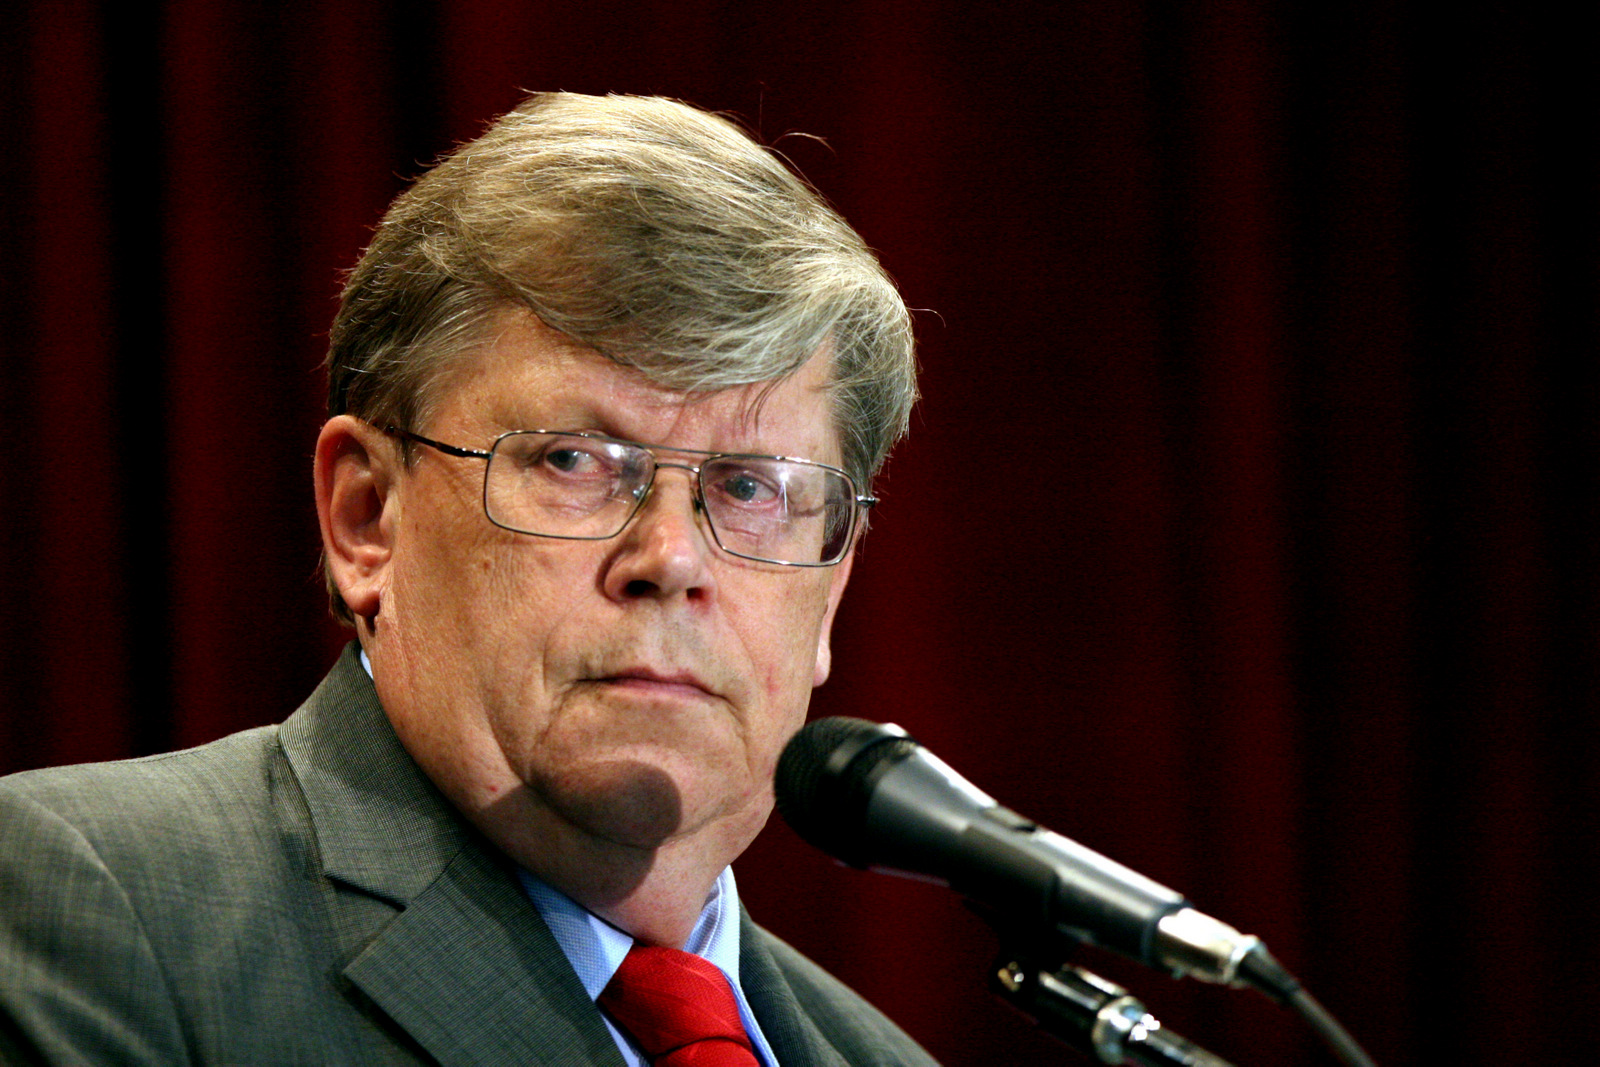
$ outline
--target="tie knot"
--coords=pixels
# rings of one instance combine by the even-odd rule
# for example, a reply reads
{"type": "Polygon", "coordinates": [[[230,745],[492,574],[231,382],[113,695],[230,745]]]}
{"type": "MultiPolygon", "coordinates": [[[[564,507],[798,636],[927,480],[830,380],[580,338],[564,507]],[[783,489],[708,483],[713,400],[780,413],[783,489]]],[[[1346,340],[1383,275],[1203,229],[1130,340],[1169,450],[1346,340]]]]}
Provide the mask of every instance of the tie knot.
{"type": "Polygon", "coordinates": [[[758,1067],[752,1046],[740,1019],[737,1002],[728,980],[714,964],[691,953],[656,946],[634,945],[598,999],[598,1003],[632,1036],[654,1067],[758,1067]]]}

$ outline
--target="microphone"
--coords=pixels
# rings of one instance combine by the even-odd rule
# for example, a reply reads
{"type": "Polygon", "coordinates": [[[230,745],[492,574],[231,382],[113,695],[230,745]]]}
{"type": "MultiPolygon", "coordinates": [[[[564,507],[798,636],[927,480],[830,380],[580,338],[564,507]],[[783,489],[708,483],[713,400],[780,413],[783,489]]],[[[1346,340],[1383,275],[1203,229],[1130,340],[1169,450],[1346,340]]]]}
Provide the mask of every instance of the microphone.
{"type": "Polygon", "coordinates": [[[1285,996],[1280,970],[1258,940],[1194,909],[1180,894],[1001,806],[894,725],[835,716],[815,721],[802,728],[783,750],[776,774],[777,808],[802,839],[852,866],[933,878],[982,905],[1005,930],[1096,944],[1150,965],[1215,983],[1256,986],[1277,1000],[1285,996]]]}

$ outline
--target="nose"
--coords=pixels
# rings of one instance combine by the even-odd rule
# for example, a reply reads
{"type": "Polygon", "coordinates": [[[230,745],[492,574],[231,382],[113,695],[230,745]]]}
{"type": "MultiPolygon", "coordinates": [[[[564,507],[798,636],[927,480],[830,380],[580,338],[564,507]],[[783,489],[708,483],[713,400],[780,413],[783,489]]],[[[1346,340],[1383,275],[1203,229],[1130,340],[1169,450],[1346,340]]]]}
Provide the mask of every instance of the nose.
{"type": "Polygon", "coordinates": [[[682,595],[687,601],[704,601],[715,591],[711,562],[715,549],[703,520],[695,469],[686,465],[660,463],[644,504],[617,540],[615,551],[609,556],[603,585],[608,596],[618,600],[646,598],[669,599],[682,595]],[[683,471],[683,476],[662,477],[672,470],[683,471]]]}

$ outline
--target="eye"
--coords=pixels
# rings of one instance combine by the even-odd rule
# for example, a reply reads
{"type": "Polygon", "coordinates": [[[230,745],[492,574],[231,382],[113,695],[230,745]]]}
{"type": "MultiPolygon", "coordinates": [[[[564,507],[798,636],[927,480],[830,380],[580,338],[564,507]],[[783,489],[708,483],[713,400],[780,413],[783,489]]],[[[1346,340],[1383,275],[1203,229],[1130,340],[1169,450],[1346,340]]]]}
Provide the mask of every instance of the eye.
{"type": "Polygon", "coordinates": [[[564,473],[580,473],[597,462],[594,456],[579,449],[563,447],[564,448],[553,448],[544,454],[543,461],[548,465],[564,473]]]}
{"type": "Polygon", "coordinates": [[[572,480],[601,478],[614,480],[627,464],[626,452],[609,443],[567,436],[550,440],[529,455],[525,465],[549,476],[572,480]]]}
{"type": "Polygon", "coordinates": [[[737,471],[723,478],[717,483],[718,491],[731,501],[746,505],[759,505],[768,503],[779,498],[782,494],[781,488],[757,476],[751,471],[737,471]]]}

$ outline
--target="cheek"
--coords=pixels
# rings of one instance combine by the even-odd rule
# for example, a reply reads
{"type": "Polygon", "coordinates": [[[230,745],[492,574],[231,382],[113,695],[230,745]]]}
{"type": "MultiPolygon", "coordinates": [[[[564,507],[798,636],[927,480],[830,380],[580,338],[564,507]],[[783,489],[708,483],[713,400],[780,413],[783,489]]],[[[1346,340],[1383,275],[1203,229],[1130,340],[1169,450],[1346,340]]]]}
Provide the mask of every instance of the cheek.
{"type": "Polygon", "coordinates": [[[767,699],[780,703],[783,720],[803,718],[812,686],[819,638],[826,612],[828,585],[805,574],[807,581],[792,588],[781,586],[775,591],[768,589],[745,597],[740,601],[748,607],[738,618],[737,625],[746,636],[752,662],[756,664],[767,699]]]}
{"type": "Polygon", "coordinates": [[[546,594],[553,582],[576,580],[576,575],[557,574],[537,543],[498,528],[487,521],[476,498],[461,497],[447,513],[415,524],[403,549],[411,568],[401,568],[408,573],[417,595],[427,597],[427,606],[436,610],[433,618],[443,624],[492,630],[512,613],[526,617],[531,603],[558,604],[562,601],[546,594]]]}
{"type": "Polygon", "coordinates": [[[469,532],[450,529],[416,530],[413,540],[398,545],[394,584],[401,624],[419,641],[460,647],[460,634],[474,629],[490,598],[497,597],[501,578],[490,551],[469,532]]]}
{"type": "Polygon", "coordinates": [[[523,706],[539,689],[540,650],[554,611],[562,610],[563,601],[540,595],[557,578],[538,565],[537,554],[520,550],[478,514],[476,520],[418,524],[399,548],[394,570],[392,626],[411,659],[428,661],[423,681],[435,687],[434,699],[455,706],[464,718],[493,718],[507,708],[523,706]]]}
{"type": "Polygon", "coordinates": [[[492,715],[509,717],[505,727],[526,729],[527,717],[546,710],[553,685],[559,685],[561,664],[571,657],[572,638],[588,631],[574,620],[583,609],[584,568],[558,554],[539,551],[539,545],[491,541],[475,546],[466,556],[454,582],[439,592],[451,600],[454,633],[437,635],[467,651],[478,668],[479,700],[492,715]]]}

